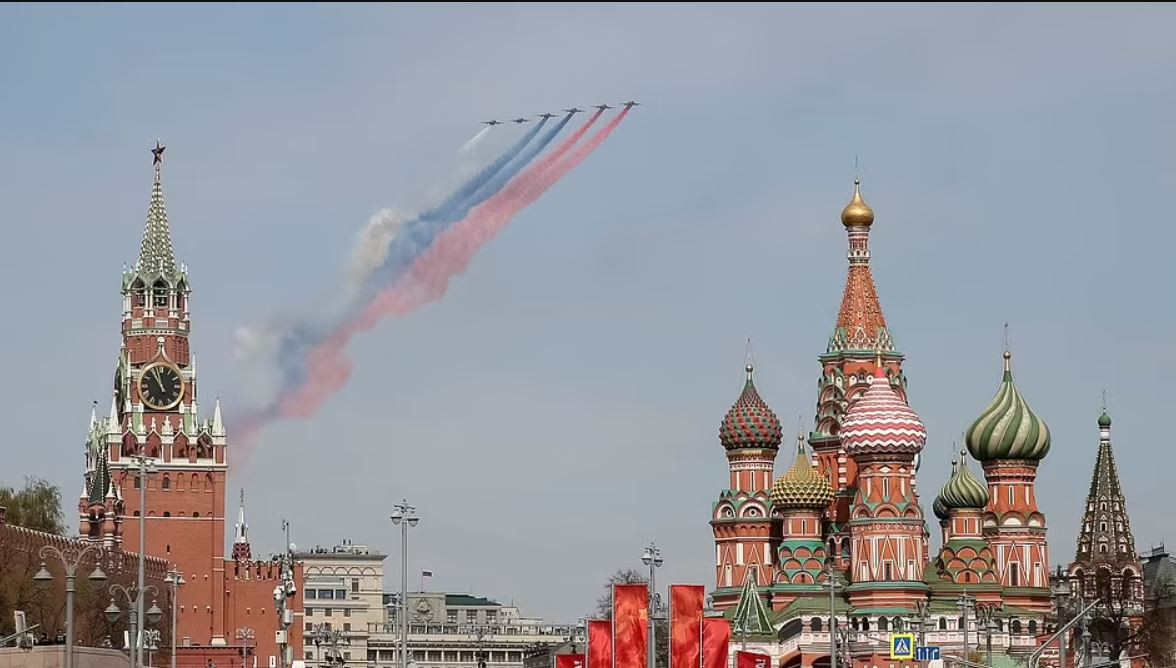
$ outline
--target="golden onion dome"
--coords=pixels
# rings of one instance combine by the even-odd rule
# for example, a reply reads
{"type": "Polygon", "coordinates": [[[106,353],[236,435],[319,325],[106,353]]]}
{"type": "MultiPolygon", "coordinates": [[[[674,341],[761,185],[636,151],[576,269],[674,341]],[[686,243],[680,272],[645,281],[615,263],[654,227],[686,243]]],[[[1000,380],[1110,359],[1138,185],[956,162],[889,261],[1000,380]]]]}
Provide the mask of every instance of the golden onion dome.
{"type": "Polygon", "coordinates": [[[850,202],[843,210],[841,214],[841,220],[844,226],[848,228],[853,227],[870,227],[874,221],[874,213],[870,207],[861,196],[860,191],[860,179],[854,179],[854,193],[850,202]]]}
{"type": "Polygon", "coordinates": [[[804,444],[803,436],[798,435],[796,455],[791,469],[778,479],[773,486],[770,495],[773,506],[782,509],[823,509],[831,503],[834,497],[832,486],[826,478],[813,468],[804,444]]]}

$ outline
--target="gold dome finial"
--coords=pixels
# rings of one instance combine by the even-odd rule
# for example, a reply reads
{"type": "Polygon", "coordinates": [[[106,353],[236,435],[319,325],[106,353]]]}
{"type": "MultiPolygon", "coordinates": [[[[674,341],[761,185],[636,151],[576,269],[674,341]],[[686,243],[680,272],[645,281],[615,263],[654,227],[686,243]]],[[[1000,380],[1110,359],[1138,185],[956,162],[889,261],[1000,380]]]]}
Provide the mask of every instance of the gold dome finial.
{"type": "Polygon", "coordinates": [[[841,214],[841,220],[844,226],[848,227],[870,227],[874,221],[874,213],[862,197],[860,193],[860,179],[855,178],[854,183],[855,188],[853,196],[850,202],[843,210],[841,214]]]}

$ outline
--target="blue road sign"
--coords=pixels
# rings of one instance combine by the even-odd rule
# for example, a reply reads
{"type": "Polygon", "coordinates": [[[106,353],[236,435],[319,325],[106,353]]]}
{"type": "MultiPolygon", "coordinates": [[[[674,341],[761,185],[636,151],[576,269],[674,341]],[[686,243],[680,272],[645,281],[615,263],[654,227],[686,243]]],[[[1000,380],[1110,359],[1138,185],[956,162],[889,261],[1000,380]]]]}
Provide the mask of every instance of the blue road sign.
{"type": "Polygon", "coordinates": [[[904,633],[892,634],[890,638],[890,655],[892,660],[911,660],[914,656],[915,641],[914,634],[904,633]]]}
{"type": "Polygon", "coordinates": [[[938,646],[918,646],[915,651],[915,658],[919,661],[924,661],[941,660],[941,648],[938,646]]]}

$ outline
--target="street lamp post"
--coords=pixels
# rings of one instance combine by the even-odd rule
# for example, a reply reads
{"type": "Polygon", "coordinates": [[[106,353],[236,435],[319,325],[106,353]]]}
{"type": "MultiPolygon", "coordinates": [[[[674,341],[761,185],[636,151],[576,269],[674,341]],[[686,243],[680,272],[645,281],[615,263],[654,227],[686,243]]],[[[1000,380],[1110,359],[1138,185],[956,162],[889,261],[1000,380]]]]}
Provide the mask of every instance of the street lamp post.
{"type": "Polygon", "coordinates": [[[918,631],[918,646],[925,646],[925,632],[927,623],[929,616],[929,602],[925,599],[916,600],[916,617],[919,626],[918,631]]]}
{"type": "Polygon", "coordinates": [[[177,653],[177,612],[178,590],[186,584],[181,572],[174,568],[166,574],[165,580],[170,587],[171,601],[171,631],[170,635],[171,643],[171,653],[170,664],[171,668],[176,668],[177,662],[176,651],[177,653]]]}
{"type": "Polygon", "coordinates": [[[408,614],[407,587],[408,567],[407,563],[408,553],[408,528],[417,526],[419,520],[415,507],[408,504],[405,498],[402,502],[393,506],[393,512],[390,518],[394,525],[399,525],[401,529],[402,557],[402,571],[400,601],[400,609],[401,650],[400,663],[401,668],[408,668],[408,614]]]}
{"type": "Polygon", "coordinates": [[[157,629],[149,629],[143,632],[144,645],[148,655],[146,666],[153,666],[153,652],[159,650],[160,634],[157,629]]]}
{"type": "MultiPolygon", "coordinates": [[[[1058,571],[1058,584],[1052,588],[1051,594],[1054,600],[1059,624],[1061,623],[1061,616],[1067,600],[1071,593],[1068,583],[1062,576],[1061,568],[1059,566],[1058,571]]],[[[1066,638],[1068,633],[1063,631],[1059,637],[1059,668],[1066,668],[1067,655],[1066,638]]]]}
{"type": "Polygon", "coordinates": [[[278,666],[284,668],[293,662],[291,645],[289,637],[289,629],[293,622],[293,611],[288,608],[289,600],[296,595],[297,589],[294,579],[294,559],[293,554],[296,547],[289,539],[290,523],[282,518],[281,525],[286,537],[286,551],[272,557],[270,562],[278,564],[280,571],[280,581],[273,590],[273,596],[275,603],[275,609],[279,615],[279,629],[276,634],[278,649],[278,666]]]}
{"type": "Polygon", "coordinates": [[[320,666],[331,668],[344,666],[346,662],[339,648],[341,646],[349,646],[349,642],[344,633],[325,624],[317,624],[311,632],[311,638],[319,654],[320,666]]]}
{"type": "MultiPolygon", "coordinates": [[[[253,629],[248,627],[244,627],[236,630],[236,638],[242,642],[242,655],[244,668],[249,668],[250,664],[249,659],[253,655],[252,644],[255,638],[255,633],[253,629]]],[[[253,664],[256,665],[256,657],[254,656],[253,664]]]]}
{"type": "Polygon", "coordinates": [[[985,635],[986,665],[992,667],[992,633],[994,625],[994,619],[996,612],[1000,609],[1000,605],[994,604],[977,603],[975,607],[977,622],[982,625],[985,635]]]}
{"type": "Polygon", "coordinates": [[[656,634],[655,619],[656,605],[655,598],[656,594],[655,575],[656,568],[661,567],[664,560],[659,550],[652,541],[645,549],[642,556],[642,561],[649,569],[649,595],[648,606],[649,644],[647,662],[648,668],[656,668],[656,634]]]}
{"type": "Polygon", "coordinates": [[[159,621],[163,614],[154,601],[158,593],[154,586],[147,586],[143,588],[133,587],[127,587],[117,584],[112,584],[109,588],[111,595],[111,603],[104,611],[107,620],[114,624],[124,611],[116,604],[116,596],[121,593],[127,602],[131,631],[132,647],[128,648],[132,668],[143,665],[141,661],[142,640],[143,622],[154,625],[159,621]],[[153,605],[144,613],[144,617],[139,617],[139,612],[142,608],[144,603],[143,593],[151,592],[153,598],[153,605]]]}
{"type": "MultiPolygon", "coordinates": [[[[66,643],[64,668],[73,668],[73,649],[75,632],[74,625],[74,601],[77,569],[87,554],[94,552],[97,558],[104,554],[101,546],[94,544],[80,550],[68,546],[64,551],[53,545],[44,545],[38,553],[42,560],[53,557],[61,561],[65,573],[66,609],[66,643]]],[[[41,567],[33,578],[36,583],[46,584],[53,580],[43,560],[41,567]]],[[[102,583],[108,578],[97,564],[87,578],[93,583],[102,583]]]]}
{"type": "Polygon", "coordinates": [[[835,541],[831,538],[829,542],[828,558],[826,562],[827,582],[830,592],[829,602],[830,608],[829,626],[830,642],[830,668],[837,668],[837,624],[835,604],[836,600],[836,591],[838,587],[837,572],[835,565],[835,541]]]}
{"type": "Polygon", "coordinates": [[[957,599],[957,603],[961,609],[963,637],[963,650],[967,656],[969,645],[969,609],[975,604],[975,599],[967,595],[966,591],[957,599]]]}
{"type": "MultiPolygon", "coordinates": [[[[155,460],[143,454],[143,446],[140,446],[139,452],[132,457],[139,470],[140,491],[139,518],[139,546],[137,584],[137,591],[141,592],[145,590],[145,567],[146,551],[145,532],[147,512],[147,498],[148,474],[155,470],[154,464],[155,460]]],[[[142,642],[136,642],[136,657],[132,664],[142,664],[143,654],[142,642]]],[[[137,618],[141,620],[144,616],[143,602],[141,595],[137,600],[137,618]]]]}

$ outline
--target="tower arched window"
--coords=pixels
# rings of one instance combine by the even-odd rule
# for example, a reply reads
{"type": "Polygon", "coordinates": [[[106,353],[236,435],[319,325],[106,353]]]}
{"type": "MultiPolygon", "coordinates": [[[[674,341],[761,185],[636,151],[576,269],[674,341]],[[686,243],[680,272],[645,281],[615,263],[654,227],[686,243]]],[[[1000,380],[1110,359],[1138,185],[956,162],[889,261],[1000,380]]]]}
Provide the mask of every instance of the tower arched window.
{"type": "Polygon", "coordinates": [[[1020,580],[1019,563],[1011,563],[1009,566],[1009,583],[1011,587],[1020,587],[1020,580]]]}
{"type": "Polygon", "coordinates": [[[879,617],[877,626],[879,631],[888,631],[890,626],[889,621],[885,616],[879,617]]]}
{"type": "Polygon", "coordinates": [[[169,476],[165,475],[164,476],[161,483],[161,489],[166,490],[171,490],[171,484],[169,476]]]}
{"type": "Polygon", "coordinates": [[[813,617],[810,622],[811,630],[814,632],[821,632],[823,627],[822,626],[822,619],[819,617],[813,617]]]}
{"type": "Polygon", "coordinates": [[[939,631],[947,631],[947,617],[939,617],[939,631]]]}
{"type": "Polygon", "coordinates": [[[170,290],[168,284],[162,280],[157,280],[152,287],[152,303],[154,308],[167,308],[170,304],[170,290]]]}
{"type": "Polygon", "coordinates": [[[132,306],[141,308],[146,305],[146,301],[145,294],[146,292],[144,283],[137,278],[131,286],[131,299],[132,306]]]}
{"type": "Polygon", "coordinates": [[[194,512],[192,516],[194,518],[198,518],[200,517],[200,513],[198,512],[194,512]]]}
{"type": "Polygon", "coordinates": [[[1100,522],[1100,532],[1106,532],[1107,530],[1107,523],[1105,522],[1100,522]]]}
{"type": "Polygon", "coordinates": [[[1030,620],[1028,623],[1028,631],[1031,635],[1036,634],[1037,630],[1037,624],[1036,620],[1030,620]]]}
{"type": "Polygon", "coordinates": [[[213,491],[213,479],[211,474],[206,474],[205,483],[205,491],[209,492],[213,491]]]}

